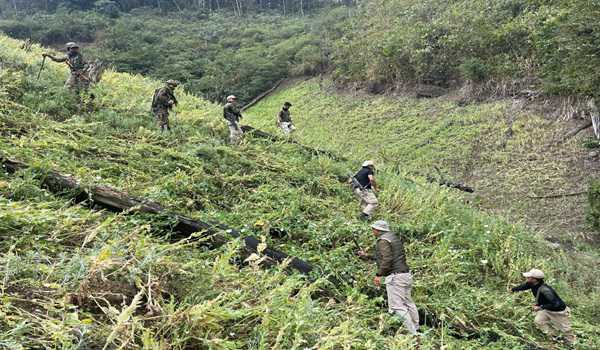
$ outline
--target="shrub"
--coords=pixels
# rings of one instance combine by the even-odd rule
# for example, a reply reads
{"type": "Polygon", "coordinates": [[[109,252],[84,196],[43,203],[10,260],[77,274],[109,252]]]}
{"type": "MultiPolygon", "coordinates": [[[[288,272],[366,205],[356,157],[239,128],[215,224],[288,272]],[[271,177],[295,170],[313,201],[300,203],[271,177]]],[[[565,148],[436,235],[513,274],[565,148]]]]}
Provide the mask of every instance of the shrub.
{"type": "Polygon", "coordinates": [[[464,79],[475,82],[479,83],[485,81],[489,76],[489,67],[481,60],[477,58],[469,58],[459,66],[459,70],[460,70],[464,79]]]}

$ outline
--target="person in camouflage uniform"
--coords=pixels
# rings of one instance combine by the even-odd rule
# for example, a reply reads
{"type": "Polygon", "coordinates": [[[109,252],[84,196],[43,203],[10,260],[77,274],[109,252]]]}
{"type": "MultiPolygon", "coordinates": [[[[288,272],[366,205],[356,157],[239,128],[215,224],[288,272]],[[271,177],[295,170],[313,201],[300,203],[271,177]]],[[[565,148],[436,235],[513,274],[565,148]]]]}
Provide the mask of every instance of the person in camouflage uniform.
{"type": "Polygon", "coordinates": [[[70,75],[65,84],[68,89],[78,94],[89,89],[90,83],[90,79],[86,74],[87,64],[79,50],[79,46],[73,42],[66,43],[67,56],[57,58],[50,54],[44,52],[43,57],[50,58],[53,62],[66,63],[69,67],[70,71],[70,75]]]}
{"type": "Polygon", "coordinates": [[[243,118],[242,117],[240,110],[237,106],[236,101],[236,97],[232,95],[227,97],[227,102],[224,106],[223,113],[224,118],[228,121],[228,125],[230,133],[230,144],[235,145],[240,144],[243,134],[243,132],[239,124],[239,120],[243,118]]]}
{"type": "Polygon", "coordinates": [[[291,115],[289,108],[293,105],[289,102],[285,102],[281,110],[278,114],[277,119],[277,124],[279,128],[283,131],[283,133],[287,135],[295,131],[295,127],[292,122],[291,115]]]}
{"type": "Polygon", "coordinates": [[[179,82],[175,80],[168,80],[164,87],[160,88],[155,91],[152,103],[152,112],[155,116],[162,134],[166,130],[170,130],[169,117],[169,113],[172,108],[178,104],[178,102],[174,94],[174,90],[179,84],[179,82]]]}

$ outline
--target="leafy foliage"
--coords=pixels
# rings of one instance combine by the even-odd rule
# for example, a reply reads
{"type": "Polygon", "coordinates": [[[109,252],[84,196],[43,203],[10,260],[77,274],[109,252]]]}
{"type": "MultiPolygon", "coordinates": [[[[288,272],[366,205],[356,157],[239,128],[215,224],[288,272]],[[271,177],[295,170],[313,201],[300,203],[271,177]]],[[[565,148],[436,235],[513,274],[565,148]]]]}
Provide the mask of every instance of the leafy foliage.
{"type": "Polygon", "coordinates": [[[233,18],[224,11],[209,15],[201,13],[165,16],[149,11],[139,12],[116,19],[110,19],[92,11],[80,12],[60,11],[53,14],[37,14],[22,20],[6,20],[0,23],[0,29],[15,38],[30,38],[45,45],[54,45],[61,47],[68,41],[91,42],[83,48],[84,54],[101,59],[112,64],[117,70],[137,74],[149,75],[161,80],[177,79],[185,83],[186,90],[200,94],[209,100],[222,102],[227,95],[235,94],[243,104],[273,86],[277,81],[290,75],[314,74],[325,69],[316,27],[314,33],[307,29],[307,22],[312,20],[272,15],[257,15],[250,18],[233,18]]]}
{"type": "Polygon", "coordinates": [[[445,86],[460,86],[467,80],[477,83],[491,82],[499,89],[506,84],[514,86],[507,93],[514,93],[522,89],[536,87],[550,94],[583,95],[596,95],[599,77],[597,47],[599,28],[596,20],[600,6],[599,1],[543,1],[523,0],[483,1],[394,0],[364,2],[338,40],[333,58],[336,79],[343,83],[360,83],[378,82],[394,87],[424,83],[445,86]]]}
{"type": "MultiPolygon", "coordinates": [[[[373,243],[367,225],[355,219],[357,207],[349,189],[337,179],[357,164],[304,154],[296,145],[283,142],[272,143],[248,137],[238,149],[226,146],[226,129],[218,106],[181,91],[172,134],[160,135],[148,114],[150,94],[161,82],[137,76],[108,71],[94,91],[97,97],[93,112],[77,112],[59,92],[66,73],[63,66],[50,65],[37,82],[41,48],[35,45],[29,54],[18,48],[21,43],[0,35],[0,57],[23,77],[14,84],[12,97],[0,93],[1,153],[34,166],[16,175],[0,174],[0,230],[2,250],[0,262],[4,269],[0,303],[0,342],[11,346],[59,348],[168,348],[271,349],[317,348],[410,349],[413,339],[396,333],[399,323],[386,314],[383,292],[370,287],[373,268],[355,257],[351,235],[364,247],[373,243]],[[239,241],[211,252],[201,248],[201,242],[185,241],[169,243],[161,238],[170,234],[169,219],[151,215],[96,211],[40,189],[40,178],[49,168],[74,175],[84,184],[108,184],[137,196],[159,201],[171,210],[206,221],[217,221],[265,236],[266,242],[316,264],[315,274],[308,279],[286,273],[283,265],[264,270],[251,262],[243,265],[239,241]],[[289,233],[282,238],[267,237],[260,227],[278,227],[289,233]],[[47,99],[63,107],[49,110],[47,99]]],[[[549,344],[531,324],[528,294],[515,299],[505,293],[506,284],[520,281],[520,272],[534,265],[548,270],[551,282],[573,308],[575,326],[584,344],[595,344],[600,337],[598,332],[596,264],[584,265],[566,255],[544,250],[526,229],[465,206],[456,195],[415,177],[398,176],[391,165],[383,177],[382,216],[390,219],[405,238],[409,263],[417,276],[414,297],[421,308],[437,316],[441,323],[424,329],[423,348],[523,348],[549,344]],[[464,325],[481,336],[469,340],[464,329],[455,325],[464,325]]]]}
{"type": "Polygon", "coordinates": [[[29,14],[41,11],[50,13],[63,10],[94,10],[114,18],[118,17],[121,12],[130,12],[140,9],[149,8],[162,13],[200,11],[206,13],[220,11],[224,9],[236,16],[241,16],[247,13],[252,13],[260,11],[270,11],[285,15],[296,14],[301,15],[319,8],[343,3],[349,6],[354,1],[304,0],[261,1],[225,0],[96,0],[0,0],[0,14],[10,15],[29,14]]]}

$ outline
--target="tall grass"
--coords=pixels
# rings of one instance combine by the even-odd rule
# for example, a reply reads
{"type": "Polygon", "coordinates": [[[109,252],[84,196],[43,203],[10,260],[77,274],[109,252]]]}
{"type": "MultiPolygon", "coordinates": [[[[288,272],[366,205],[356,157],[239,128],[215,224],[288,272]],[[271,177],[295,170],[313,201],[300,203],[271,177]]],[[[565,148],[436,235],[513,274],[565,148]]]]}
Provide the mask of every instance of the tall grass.
{"type": "MultiPolygon", "coordinates": [[[[33,168],[14,175],[0,174],[0,217],[2,284],[0,306],[0,344],[17,349],[20,343],[24,348],[233,349],[411,349],[413,339],[397,332],[402,326],[385,313],[384,294],[370,285],[374,267],[355,258],[353,238],[366,247],[373,244],[367,225],[355,219],[357,208],[351,193],[337,178],[356,165],[308,155],[292,145],[247,138],[238,149],[226,145],[227,134],[217,106],[179,91],[180,102],[172,134],[160,135],[147,112],[152,92],[160,83],[142,77],[110,72],[94,91],[97,97],[95,111],[79,113],[62,96],[63,67],[51,65],[38,83],[35,78],[40,48],[27,55],[18,49],[19,42],[0,36],[0,58],[13,64],[8,69],[24,76],[10,89],[21,92],[13,97],[2,94],[1,120],[3,131],[0,146],[2,154],[31,164],[33,168]],[[76,176],[85,184],[108,184],[135,195],[161,202],[171,210],[202,220],[216,220],[265,237],[265,242],[307,260],[317,267],[310,279],[287,273],[283,265],[262,269],[254,258],[248,260],[238,240],[211,252],[192,240],[169,244],[170,224],[168,218],[139,214],[115,214],[73,204],[68,197],[49,193],[40,186],[45,171],[51,169],[76,176]],[[288,232],[283,238],[267,237],[268,227],[276,227],[288,232]]],[[[456,195],[418,179],[411,182],[390,172],[383,176],[382,215],[406,238],[409,262],[416,275],[415,298],[418,305],[441,321],[436,327],[425,327],[424,348],[524,348],[530,344],[549,344],[534,328],[528,309],[530,298],[507,295],[506,286],[519,280],[519,272],[533,265],[548,269],[551,281],[574,309],[575,326],[584,344],[594,344],[600,337],[594,327],[599,317],[591,311],[597,304],[597,281],[578,289],[566,286],[578,277],[559,273],[559,267],[576,268],[581,275],[592,276],[593,265],[585,269],[560,254],[546,254],[528,230],[464,206],[456,195]],[[466,328],[480,337],[468,340],[466,328]]]]}

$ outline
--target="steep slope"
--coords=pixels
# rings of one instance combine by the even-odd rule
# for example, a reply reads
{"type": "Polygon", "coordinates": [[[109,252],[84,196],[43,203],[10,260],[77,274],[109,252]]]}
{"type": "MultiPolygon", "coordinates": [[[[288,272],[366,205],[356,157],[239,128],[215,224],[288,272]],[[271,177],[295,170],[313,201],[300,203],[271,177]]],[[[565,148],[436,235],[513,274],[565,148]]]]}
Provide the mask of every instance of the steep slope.
{"type": "Polygon", "coordinates": [[[248,112],[252,117],[251,124],[275,132],[274,117],[283,102],[288,99],[295,103],[293,110],[298,128],[295,138],[307,144],[355,155],[356,159],[375,158],[388,172],[447,178],[467,184],[476,189],[475,197],[471,198],[478,207],[503,214],[513,222],[520,222],[540,232],[552,240],[560,240],[573,246],[573,239],[593,241],[593,233],[588,232],[585,222],[586,190],[600,167],[596,153],[586,149],[582,144],[592,135],[590,130],[558,144],[562,137],[582,122],[575,120],[568,122],[555,118],[546,117],[534,106],[529,106],[526,100],[511,100],[459,106],[454,98],[417,99],[406,97],[375,97],[336,91],[330,82],[314,79],[281,90],[248,112]]]}
{"type": "MultiPolygon", "coordinates": [[[[19,49],[20,42],[0,37],[2,154],[35,166],[16,175],[0,174],[0,233],[2,237],[0,263],[4,268],[0,302],[0,343],[13,348],[160,348],[271,349],[410,348],[412,339],[395,333],[400,324],[384,313],[384,294],[370,286],[373,267],[355,258],[353,238],[366,247],[373,242],[366,224],[354,220],[357,208],[349,191],[338,179],[356,165],[313,155],[292,144],[248,138],[239,149],[226,146],[226,131],[217,106],[182,92],[172,135],[159,135],[148,112],[151,93],[160,83],[140,77],[109,72],[94,92],[97,97],[93,111],[80,113],[69,106],[69,96],[63,91],[64,67],[50,64],[37,81],[41,49],[35,46],[30,54],[19,49]],[[40,185],[47,170],[71,174],[86,184],[104,184],[160,203],[171,210],[200,220],[221,222],[259,235],[274,226],[286,233],[280,238],[265,236],[265,242],[311,262],[317,267],[310,279],[285,272],[283,267],[261,269],[254,258],[242,265],[243,253],[238,240],[216,250],[202,248],[202,242],[184,241],[169,243],[172,222],[167,217],[138,213],[113,213],[72,202],[68,195],[52,194],[40,185]]],[[[383,179],[386,192],[383,213],[407,239],[407,250],[416,278],[415,300],[424,311],[437,317],[423,340],[423,348],[524,348],[549,344],[533,327],[528,310],[529,296],[514,297],[505,293],[506,286],[519,280],[519,272],[533,265],[548,269],[553,283],[574,309],[575,325],[583,344],[594,345],[600,338],[597,329],[598,287],[593,256],[575,258],[556,252],[546,253],[527,230],[466,207],[455,194],[419,180],[412,181],[390,173],[383,179]]]]}

